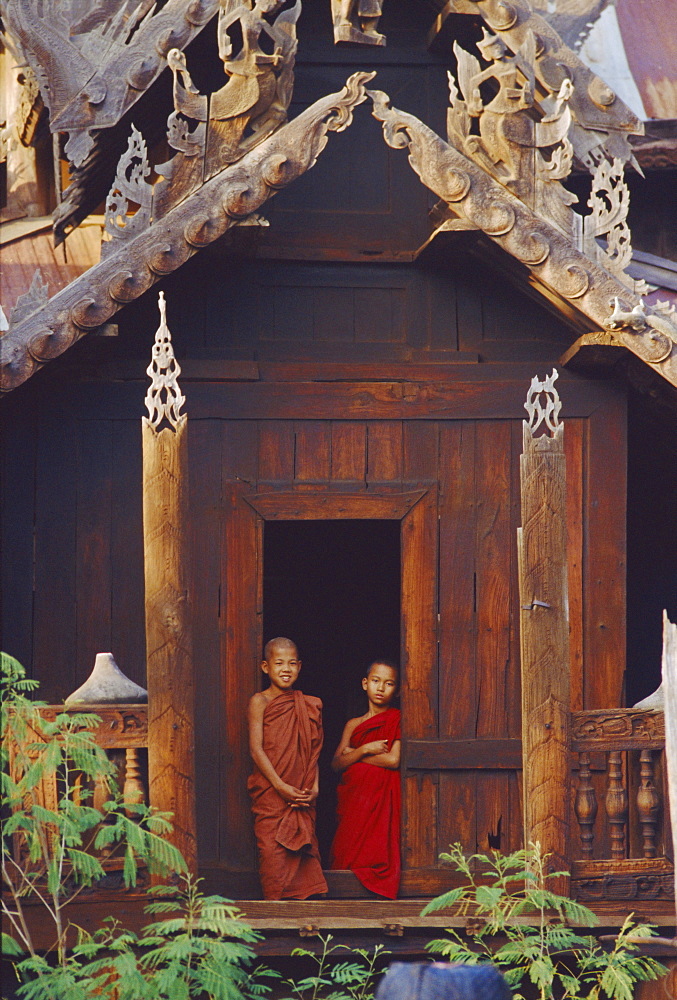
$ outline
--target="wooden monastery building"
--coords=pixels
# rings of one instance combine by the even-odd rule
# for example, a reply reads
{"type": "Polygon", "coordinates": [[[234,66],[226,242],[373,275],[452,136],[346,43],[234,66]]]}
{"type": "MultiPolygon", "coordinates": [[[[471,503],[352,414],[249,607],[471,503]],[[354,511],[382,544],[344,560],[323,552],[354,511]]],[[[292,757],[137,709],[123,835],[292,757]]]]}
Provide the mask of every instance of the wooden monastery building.
{"type": "MultiPolygon", "coordinates": [[[[384,0],[380,19],[333,0],[173,0],[155,6],[122,0],[45,5],[6,0],[4,71],[15,97],[7,150],[2,302],[3,562],[2,646],[41,681],[40,697],[58,705],[88,677],[98,652],[109,649],[126,675],[149,690],[149,705],[106,708],[107,746],[135,751],[153,804],[175,811],[177,840],[212,890],[239,901],[256,926],[276,929],[267,947],[283,951],[316,928],[346,935],[388,934],[391,950],[418,951],[435,919],[419,919],[422,902],[453,884],[438,855],[457,840],[468,850],[513,851],[536,834],[572,874],[566,889],[616,927],[630,910],[667,928],[675,925],[674,879],[661,711],[630,708],[660,685],[661,612],[677,621],[677,41],[659,0],[550,4],[539,0],[384,0]],[[369,898],[350,872],[329,872],[330,899],[305,904],[261,902],[248,794],[247,703],[259,686],[262,643],[278,633],[296,639],[303,660],[302,689],[323,699],[325,732],[318,828],[324,860],[335,828],[335,780],[328,765],[346,719],[359,712],[363,668],[379,655],[402,663],[402,897],[392,903],[369,898]],[[633,93],[624,96],[591,68],[610,13],[633,93]],[[548,453],[552,495],[543,500],[530,475],[548,453]],[[540,383],[530,417],[524,406],[534,376],[540,383]],[[173,406],[157,399],[164,378],[173,406]]],[[[122,892],[113,870],[79,914],[139,910],[141,895],[122,892]]]]}

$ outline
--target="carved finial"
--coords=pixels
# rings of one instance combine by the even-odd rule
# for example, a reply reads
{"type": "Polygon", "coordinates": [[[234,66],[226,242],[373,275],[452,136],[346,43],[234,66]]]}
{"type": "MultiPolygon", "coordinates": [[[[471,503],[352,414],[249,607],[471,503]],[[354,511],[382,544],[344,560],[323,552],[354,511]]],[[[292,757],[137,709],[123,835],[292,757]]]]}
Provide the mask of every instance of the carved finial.
{"type": "Polygon", "coordinates": [[[558,371],[554,367],[551,375],[541,381],[534,375],[527,395],[527,399],[524,405],[529,417],[528,425],[533,437],[541,424],[545,424],[544,433],[546,428],[551,432],[551,436],[555,435],[559,426],[559,413],[562,404],[557,391],[554,387],[554,383],[558,376],[558,371]],[[545,395],[545,400],[541,399],[545,395]]]}
{"type": "Polygon", "coordinates": [[[152,350],[152,360],[146,371],[151,381],[145,400],[149,415],[149,422],[156,430],[165,418],[175,429],[181,417],[180,410],[185,400],[179,389],[178,380],[181,369],[175,358],[171,341],[171,335],[166,320],[166,307],[164,292],[160,291],[158,302],[161,319],[152,350]]]}

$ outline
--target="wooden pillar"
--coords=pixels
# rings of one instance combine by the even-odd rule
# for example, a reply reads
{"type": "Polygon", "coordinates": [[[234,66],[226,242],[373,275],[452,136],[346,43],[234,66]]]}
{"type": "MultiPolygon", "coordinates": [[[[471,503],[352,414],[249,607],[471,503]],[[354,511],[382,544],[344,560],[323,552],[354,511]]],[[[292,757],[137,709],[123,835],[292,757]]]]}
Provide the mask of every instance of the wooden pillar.
{"type": "MultiPolygon", "coordinates": [[[[518,558],[519,562],[524,814],[525,844],[539,841],[542,852],[552,854],[545,871],[569,870],[570,763],[569,758],[569,623],[567,585],[566,476],[562,424],[557,420],[561,403],[554,387],[557,371],[543,381],[533,378],[525,405],[530,419],[523,424],[523,452],[520,463],[522,527],[518,529],[518,558]]],[[[568,895],[569,879],[564,877],[550,883],[551,889],[568,895]]]]}
{"type": "Polygon", "coordinates": [[[669,804],[673,844],[673,858],[677,863],[677,625],[669,621],[666,611],[663,611],[663,622],[662,680],[665,693],[665,703],[664,707],[665,719],[667,773],[669,804]]]}
{"type": "Polygon", "coordinates": [[[178,387],[179,366],[175,359],[166,320],[164,294],[160,291],[159,302],[161,322],[156,334],[148,373],[152,380],[146,398],[149,416],[142,419],[143,471],[143,505],[148,714],[149,801],[157,809],[173,813],[173,843],[181,850],[191,872],[197,868],[194,774],[194,705],[191,631],[188,586],[188,548],[187,417],[178,413],[185,400],[178,387]]]}

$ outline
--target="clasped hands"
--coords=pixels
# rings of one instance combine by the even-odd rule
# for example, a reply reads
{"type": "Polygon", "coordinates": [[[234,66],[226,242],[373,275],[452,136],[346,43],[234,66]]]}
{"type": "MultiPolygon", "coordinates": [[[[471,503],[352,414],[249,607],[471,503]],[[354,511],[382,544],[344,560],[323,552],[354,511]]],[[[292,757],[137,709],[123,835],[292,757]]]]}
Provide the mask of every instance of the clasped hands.
{"type": "Polygon", "coordinates": [[[304,789],[300,789],[286,783],[282,782],[277,790],[281,797],[294,809],[302,809],[311,807],[314,803],[318,795],[318,789],[314,788],[304,789]]]}

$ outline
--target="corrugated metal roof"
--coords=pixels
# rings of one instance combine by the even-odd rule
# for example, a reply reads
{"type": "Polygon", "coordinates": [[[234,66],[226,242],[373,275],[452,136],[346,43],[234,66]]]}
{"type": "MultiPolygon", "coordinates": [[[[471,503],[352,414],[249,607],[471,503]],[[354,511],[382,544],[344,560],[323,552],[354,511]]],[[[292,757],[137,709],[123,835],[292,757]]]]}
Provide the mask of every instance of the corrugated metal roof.
{"type": "Polygon", "coordinates": [[[627,59],[633,78],[641,96],[647,118],[668,119],[677,119],[677,4],[668,0],[617,0],[616,12],[627,59]]]}

